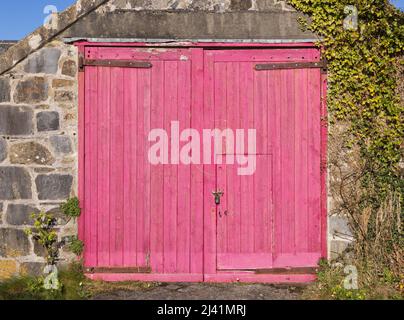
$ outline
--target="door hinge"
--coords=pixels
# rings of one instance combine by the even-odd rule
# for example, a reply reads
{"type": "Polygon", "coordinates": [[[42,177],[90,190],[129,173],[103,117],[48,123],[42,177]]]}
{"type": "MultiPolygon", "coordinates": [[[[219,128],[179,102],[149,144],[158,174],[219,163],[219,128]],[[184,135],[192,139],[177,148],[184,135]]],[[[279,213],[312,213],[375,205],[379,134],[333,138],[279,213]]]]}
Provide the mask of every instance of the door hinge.
{"type": "Polygon", "coordinates": [[[321,73],[322,72],[326,71],[327,66],[325,60],[320,60],[322,61],[312,62],[303,62],[281,63],[258,64],[255,65],[255,70],[258,71],[281,70],[290,69],[307,69],[314,68],[321,69],[321,73]]]}
{"type": "Polygon", "coordinates": [[[92,267],[88,268],[85,268],[85,273],[91,274],[98,273],[110,273],[123,274],[128,273],[126,274],[135,273],[151,273],[151,270],[152,271],[150,267],[92,267]]]}
{"type": "Polygon", "coordinates": [[[90,59],[86,59],[82,54],[80,55],[79,56],[79,71],[84,71],[84,66],[110,67],[133,68],[141,68],[143,69],[148,68],[152,68],[152,64],[153,63],[144,61],[126,60],[110,60],[90,59]]]}
{"type": "Polygon", "coordinates": [[[79,53],[78,58],[78,68],[79,72],[83,72],[84,70],[84,57],[83,53],[79,53]]]}

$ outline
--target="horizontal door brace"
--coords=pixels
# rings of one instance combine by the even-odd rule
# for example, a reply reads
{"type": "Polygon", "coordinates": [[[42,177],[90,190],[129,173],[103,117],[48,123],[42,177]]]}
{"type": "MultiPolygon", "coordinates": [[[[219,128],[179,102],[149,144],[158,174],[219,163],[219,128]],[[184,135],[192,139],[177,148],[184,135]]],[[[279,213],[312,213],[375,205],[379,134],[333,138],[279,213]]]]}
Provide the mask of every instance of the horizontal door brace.
{"type": "Polygon", "coordinates": [[[140,273],[151,273],[151,268],[149,267],[98,267],[90,268],[92,267],[88,268],[85,268],[85,273],[93,274],[96,273],[110,273],[121,274],[140,273]]]}
{"type": "Polygon", "coordinates": [[[80,59],[79,65],[80,71],[84,71],[84,67],[87,66],[108,67],[112,67],[133,68],[141,68],[143,69],[148,68],[152,68],[152,63],[143,61],[125,60],[109,60],[83,59],[84,58],[80,59]]]}
{"type": "Polygon", "coordinates": [[[278,63],[260,64],[256,64],[255,66],[255,70],[260,71],[274,70],[293,69],[302,69],[313,68],[326,69],[326,65],[325,61],[321,61],[317,62],[304,62],[282,63],[278,63]]]}

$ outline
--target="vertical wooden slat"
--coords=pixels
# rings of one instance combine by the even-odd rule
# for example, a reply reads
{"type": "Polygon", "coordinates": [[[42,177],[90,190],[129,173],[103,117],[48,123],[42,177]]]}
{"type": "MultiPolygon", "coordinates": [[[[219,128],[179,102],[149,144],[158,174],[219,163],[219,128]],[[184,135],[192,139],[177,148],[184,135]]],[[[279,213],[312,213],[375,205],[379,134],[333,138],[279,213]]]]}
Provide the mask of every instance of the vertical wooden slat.
{"type": "Polygon", "coordinates": [[[148,137],[144,135],[144,116],[148,111],[148,107],[145,102],[145,100],[149,93],[148,91],[147,74],[144,70],[139,69],[136,70],[137,80],[133,89],[136,93],[134,100],[136,99],[138,117],[137,118],[136,128],[137,144],[136,156],[137,166],[137,170],[135,174],[137,182],[137,193],[133,196],[136,200],[137,217],[136,220],[136,238],[137,266],[145,266],[146,254],[144,246],[144,240],[146,231],[145,228],[145,221],[147,209],[145,206],[145,201],[149,195],[145,187],[145,183],[147,178],[145,175],[145,164],[147,163],[144,155],[148,150],[144,147],[148,137]]]}
{"type": "MultiPolygon", "coordinates": [[[[265,244],[267,241],[269,235],[268,214],[267,197],[268,195],[263,187],[263,183],[267,186],[269,182],[268,180],[268,167],[262,159],[267,157],[257,156],[257,169],[254,175],[254,233],[255,237],[254,244],[255,252],[265,252],[265,244]]],[[[268,100],[267,90],[268,86],[267,79],[267,72],[254,72],[254,127],[257,131],[257,153],[260,155],[267,155],[268,152],[267,147],[268,126],[267,124],[268,100]]]]}
{"type": "Polygon", "coordinates": [[[320,70],[314,70],[308,70],[308,84],[309,88],[308,93],[308,105],[310,106],[308,130],[309,132],[309,160],[308,175],[309,185],[308,192],[309,214],[309,250],[312,252],[320,252],[321,248],[321,243],[320,239],[321,231],[320,227],[321,211],[321,162],[320,164],[321,156],[321,100],[320,77],[320,70]]]}
{"type": "MultiPolygon", "coordinates": [[[[220,252],[228,252],[229,243],[228,220],[223,217],[225,211],[229,206],[229,199],[231,191],[228,188],[228,173],[226,164],[226,157],[225,155],[227,139],[222,139],[222,150],[214,150],[216,163],[219,163],[219,158],[222,158],[222,163],[216,166],[217,175],[216,188],[211,190],[210,196],[214,205],[212,191],[223,191],[224,193],[221,199],[221,204],[217,208],[218,212],[217,233],[217,247],[220,252]]],[[[215,115],[213,128],[218,129],[222,131],[226,129],[228,125],[227,114],[228,116],[228,103],[227,98],[229,97],[228,90],[227,63],[216,63],[215,65],[214,110],[215,115]]],[[[214,143],[214,139],[212,139],[212,146],[214,143]]],[[[205,200],[209,201],[209,197],[205,200]]]]}
{"type": "MultiPolygon", "coordinates": [[[[178,212],[177,208],[178,186],[178,165],[169,165],[164,167],[164,206],[163,210],[164,218],[164,273],[174,273],[176,269],[176,254],[177,226],[178,212]]],[[[164,128],[167,132],[171,132],[171,121],[178,121],[178,82],[178,62],[165,61],[165,79],[164,83],[165,89],[165,94],[163,102],[165,104],[164,111],[164,128]]],[[[172,161],[171,152],[168,153],[172,161]]]]}
{"type": "Polygon", "coordinates": [[[137,126],[140,125],[137,118],[138,103],[137,94],[137,85],[138,81],[136,69],[125,69],[123,72],[123,83],[124,87],[123,96],[123,126],[124,130],[123,145],[123,170],[124,174],[123,199],[123,210],[124,228],[123,236],[124,240],[123,247],[123,265],[128,267],[137,265],[137,253],[136,246],[138,217],[136,197],[138,192],[136,174],[139,163],[136,158],[136,154],[138,146],[137,131],[137,126]]]}
{"type": "MultiPolygon", "coordinates": [[[[227,210],[227,215],[223,218],[227,225],[227,234],[228,252],[233,253],[240,253],[240,196],[240,177],[237,173],[237,169],[235,165],[236,155],[235,144],[234,145],[233,155],[226,150],[226,155],[231,156],[231,160],[235,164],[226,166],[228,167],[227,174],[227,206],[222,208],[223,212],[227,210]]],[[[224,128],[228,128],[232,130],[233,138],[235,143],[236,130],[240,125],[240,101],[239,97],[241,93],[240,91],[239,72],[239,63],[237,62],[227,63],[226,86],[227,97],[226,100],[227,104],[226,109],[226,124],[224,128]]],[[[225,157],[223,161],[228,161],[225,157]]]]}
{"type": "MultiPolygon", "coordinates": [[[[150,200],[151,210],[150,214],[152,223],[151,228],[150,242],[151,246],[151,254],[150,259],[153,272],[158,273],[164,273],[164,207],[164,169],[163,165],[157,165],[155,166],[151,166],[151,196],[150,200]]],[[[151,101],[151,128],[164,128],[164,111],[165,107],[164,94],[164,62],[157,61],[153,63],[152,74],[152,81],[153,87],[151,101]]]]}
{"type": "MultiPolygon", "coordinates": [[[[216,190],[216,167],[213,163],[213,145],[211,151],[212,156],[208,164],[204,164],[204,195],[203,195],[205,203],[204,216],[204,274],[216,274],[216,269],[217,237],[219,237],[216,230],[217,216],[217,209],[212,200],[212,191],[216,190]]],[[[214,57],[212,52],[205,52],[205,59],[204,92],[204,110],[203,114],[204,118],[204,128],[211,128],[212,124],[216,127],[215,120],[215,81],[214,83],[215,75],[214,57]]]]}
{"type": "Polygon", "coordinates": [[[295,111],[293,103],[294,88],[293,79],[293,75],[294,71],[286,70],[288,71],[282,71],[283,75],[284,97],[284,105],[282,111],[282,138],[281,142],[282,154],[282,179],[283,177],[282,194],[283,217],[282,220],[282,233],[283,253],[293,253],[295,249],[294,230],[295,225],[294,218],[294,159],[295,155],[294,150],[294,138],[295,134],[294,129],[294,113],[295,111]]]}
{"type": "Polygon", "coordinates": [[[98,83],[97,78],[97,68],[87,68],[86,73],[86,82],[87,86],[86,90],[85,135],[85,158],[86,156],[85,169],[86,174],[85,176],[86,196],[84,202],[86,213],[85,222],[87,227],[85,229],[85,241],[87,248],[85,257],[86,265],[93,266],[97,265],[97,233],[95,229],[97,226],[97,207],[98,203],[97,198],[97,178],[96,174],[97,166],[97,146],[97,134],[94,133],[97,128],[97,116],[98,110],[97,106],[98,96],[98,92],[97,87],[98,83]]]}
{"type": "Polygon", "coordinates": [[[110,219],[111,226],[110,261],[111,266],[121,266],[123,263],[123,226],[124,222],[123,215],[123,206],[124,202],[123,195],[124,174],[123,157],[124,126],[123,125],[124,114],[123,105],[123,68],[111,68],[111,84],[112,88],[111,97],[111,147],[110,145],[111,155],[110,171],[111,177],[111,188],[110,219]]]}
{"type": "Polygon", "coordinates": [[[273,120],[274,134],[272,138],[273,142],[273,147],[272,151],[273,157],[273,170],[274,174],[273,191],[273,197],[274,195],[273,204],[274,213],[273,220],[273,243],[272,247],[274,260],[282,253],[282,209],[282,185],[283,181],[282,168],[282,159],[281,138],[282,134],[281,129],[281,112],[284,106],[282,97],[283,91],[282,76],[281,71],[274,71],[270,73],[273,80],[273,84],[274,86],[272,91],[273,95],[274,113],[273,120]]]}
{"type": "MultiPolygon", "coordinates": [[[[78,77],[78,100],[79,98],[78,105],[78,156],[79,154],[78,161],[78,195],[80,203],[80,208],[82,209],[82,213],[78,220],[78,235],[80,240],[84,242],[85,240],[85,219],[86,215],[85,200],[85,196],[86,192],[85,187],[85,139],[86,136],[85,121],[86,93],[86,72],[79,72],[78,77]]],[[[78,50],[80,54],[85,54],[85,46],[79,46],[78,50]]],[[[84,265],[86,262],[84,260],[84,265]]]]}
{"type": "MultiPolygon", "coordinates": [[[[245,176],[240,178],[241,195],[249,195],[247,196],[240,196],[240,221],[241,243],[241,253],[249,253],[254,252],[254,239],[255,235],[254,230],[254,217],[251,213],[255,205],[250,200],[254,197],[253,190],[254,176],[245,176]]],[[[244,88],[240,96],[240,129],[243,129],[245,133],[245,145],[244,152],[248,152],[248,129],[254,129],[254,85],[253,64],[249,62],[242,62],[240,65],[240,88],[244,88]]]]}
{"type": "Polygon", "coordinates": [[[137,132],[137,136],[138,146],[136,151],[137,169],[136,173],[138,189],[136,196],[137,210],[137,223],[136,227],[137,233],[137,266],[145,266],[149,264],[150,241],[149,237],[150,233],[150,164],[148,160],[148,153],[147,144],[148,134],[150,130],[150,103],[152,86],[151,81],[151,74],[150,70],[145,70],[137,69],[138,81],[136,85],[138,109],[137,132]]]}
{"type": "MultiPolygon", "coordinates": [[[[178,186],[177,205],[178,209],[177,230],[177,253],[176,257],[177,265],[176,272],[183,273],[190,273],[190,261],[191,225],[191,196],[192,192],[191,187],[191,165],[185,165],[180,161],[178,168],[178,186]]],[[[191,63],[187,61],[178,62],[178,108],[177,112],[180,125],[180,132],[191,127],[191,92],[190,88],[191,80],[191,63]]],[[[180,146],[184,144],[183,142],[180,146]]]]}
{"type": "MultiPolygon", "coordinates": [[[[144,260],[140,261],[138,259],[138,265],[150,266],[151,244],[151,225],[153,222],[151,219],[151,165],[148,159],[147,144],[143,144],[143,147],[139,148],[138,153],[139,151],[138,158],[140,162],[144,164],[142,169],[140,165],[137,176],[140,176],[140,173],[143,173],[144,185],[144,206],[143,210],[145,218],[144,224],[143,245],[143,249],[138,249],[138,252],[143,252],[143,255],[138,255],[144,260]]],[[[144,101],[144,107],[142,108],[144,121],[143,136],[140,130],[138,136],[141,142],[147,141],[148,134],[151,130],[151,104],[153,89],[152,74],[149,70],[146,77],[144,92],[145,92],[144,101]]],[[[138,243],[138,248],[139,248],[140,243],[138,243]]],[[[145,72],[144,70],[139,73],[145,72]]]]}
{"type": "MultiPolygon", "coordinates": [[[[191,235],[190,242],[190,272],[196,274],[203,274],[203,250],[204,246],[203,242],[204,238],[204,213],[205,205],[203,196],[204,190],[203,164],[201,159],[200,164],[191,165],[190,199],[191,203],[190,208],[190,231],[191,235]]],[[[204,84],[203,80],[204,76],[204,53],[202,49],[191,49],[192,57],[191,77],[192,77],[191,87],[192,95],[190,127],[202,133],[203,128],[204,100],[204,84]]],[[[204,155],[201,152],[201,157],[204,155]]]]}
{"type": "Polygon", "coordinates": [[[99,153],[98,162],[98,178],[99,192],[98,196],[99,212],[98,230],[97,231],[99,236],[98,247],[98,266],[110,266],[110,253],[109,249],[110,241],[110,225],[109,221],[111,188],[110,190],[110,162],[111,156],[110,151],[111,133],[110,118],[111,110],[110,97],[111,91],[110,80],[110,69],[104,68],[99,68],[99,90],[98,94],[100,97],[98,104],[99,115],[98,134],[97,132],[99,153]]]}
{"type": "Polygon", "coordinates": [[[294,190],[295,198],[295,208],[294,206],[296,228],[295,229],[295,242],[296,252],[308,252],[308,203],[307,198],[308,182],[307,169],[308,163],[307,159],[308,155],[307,149],[308,139],[308,130],[307,126],[308,122],[308,116],[307,91],[308,87],[307,83],[307,70],[301,70],[295,71],[294,82],[295,92],[294,99],[294,106],[296,111],[294,116],[295,122],[295,179],[295,186],[294,190]]]}

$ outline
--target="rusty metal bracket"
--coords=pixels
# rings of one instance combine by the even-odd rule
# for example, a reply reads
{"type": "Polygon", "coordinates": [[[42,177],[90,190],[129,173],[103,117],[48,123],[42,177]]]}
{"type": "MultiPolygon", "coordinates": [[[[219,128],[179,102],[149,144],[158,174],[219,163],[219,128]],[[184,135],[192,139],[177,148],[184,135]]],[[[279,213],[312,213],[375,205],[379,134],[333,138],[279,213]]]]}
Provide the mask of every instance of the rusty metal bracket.
{"type": "Polygon", "coordinates": [[[152,271],[150,267],[126,267],[128,268],[122,267],[115,267],[117,268],[111,267],[113,268],[105,267],[97,267],[91,268],[85,268],[85,273],[91,274],[100,273],[113,273],[117,274],[144,273],[151,273],[151,270],[152,271]]]}
{"type": "Polygon", "coordinates": [[[255,65],[255,70],[260,71],[278,70],[291,69],[305,69],[316,68],[320,69],[325,70],[327,66],[325,61],[323,59],[322,61],[314,62],[303,62],[281,63],[258,64],[255,65]]]}
{"type": "Polygon", "coordinates": [[[79,57],[79,69],[80,71],[84,71],[84,66],[110,67],[133,68],[141,68],[143,69],[148,68],[152,68],[152,63],[143,61],[125,60],[107,60],[89,59],[85,59],[82,55],[80,56],[79,57]]]}
{"type": "Polygon", "coordinates": [[[80,52],[78,56],[78,68],[79,72],[84,72],[84,61],[85,59],[83,53],[80,52]]]}
{"type": "Polygon", "coordinates": [[[261,269],[255,270],[255,274],[271,274],[286,275],[295,274],[293,275],[302,274],[315,274],[319,271],[317,267],[296,267],[294,268],[283,268],[265,269],[261,269]]]}

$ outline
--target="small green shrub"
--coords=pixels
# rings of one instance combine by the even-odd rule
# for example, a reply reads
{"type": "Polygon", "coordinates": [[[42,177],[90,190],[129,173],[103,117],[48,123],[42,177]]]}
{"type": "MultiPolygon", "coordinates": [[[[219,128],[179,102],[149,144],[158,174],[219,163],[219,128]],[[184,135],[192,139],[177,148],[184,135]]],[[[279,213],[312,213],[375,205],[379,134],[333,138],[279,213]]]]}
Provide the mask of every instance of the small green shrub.
{"type": "Polygon", "coordinates": [[[52,265],[56,265],[59,257],[59,251],[60,245],[57,234],[55,230],[56,220],[53,215],[45,212],[41,212],[37,214],[33,213],[32,217],[34,220],[34,228],[29,228],[25,230],[25,233],[30,236],[42,246],[43,246],[46,252],[46,260],[47,264],[52,265]]]}
{"type": "Polygon", "coordinates": [[[85,283],[86,279],[83,272],[83,268],[81,262],[74,262],[66,270],[62,270],[59,274],[60,281],[62,284],[59,290],[48,290],[44,289],[44,277],[33,277],[29,276],[13,278],[0,283],[0,300],[81,300],[89,298],[90,294],[85,290],[85,283]]]}
{"type": "Polygon", "coordinates": [[[65,215],[71,218],[78,218],[81,214],[81,210],[79,201],[80,200],[76,197],[68,199],[65,203],[63,203],[60,207],[60,208],[65,215]]]}
{"type": "Polygon", "coordinates": [[[404,297],[403,293],[399,287],[400,279],[397,279],[392,272],[386,270],[384,275],[381,275],[379,279],[370,284],[366,281],[362,281],[366,272],[366,267],[362,266],[358,266],[358,289],[346,289],[344,286],[344,280],[347,275],[344,272],[344,265],[341,263],[332,264],[323,259],[319,264],[319,269],[316,282],[309,286],[305,291],[303,295],[304,299],[338,300],[361,300],[384,299],[403,299],[404,297]]]}
{"type": "Polygon", "coordinates": [[[77,236],[73,236],[70,241],[68,247],[68,249],[76,255],[79,256],[81,256],[84,250],[84,244],[77,236]]]}

